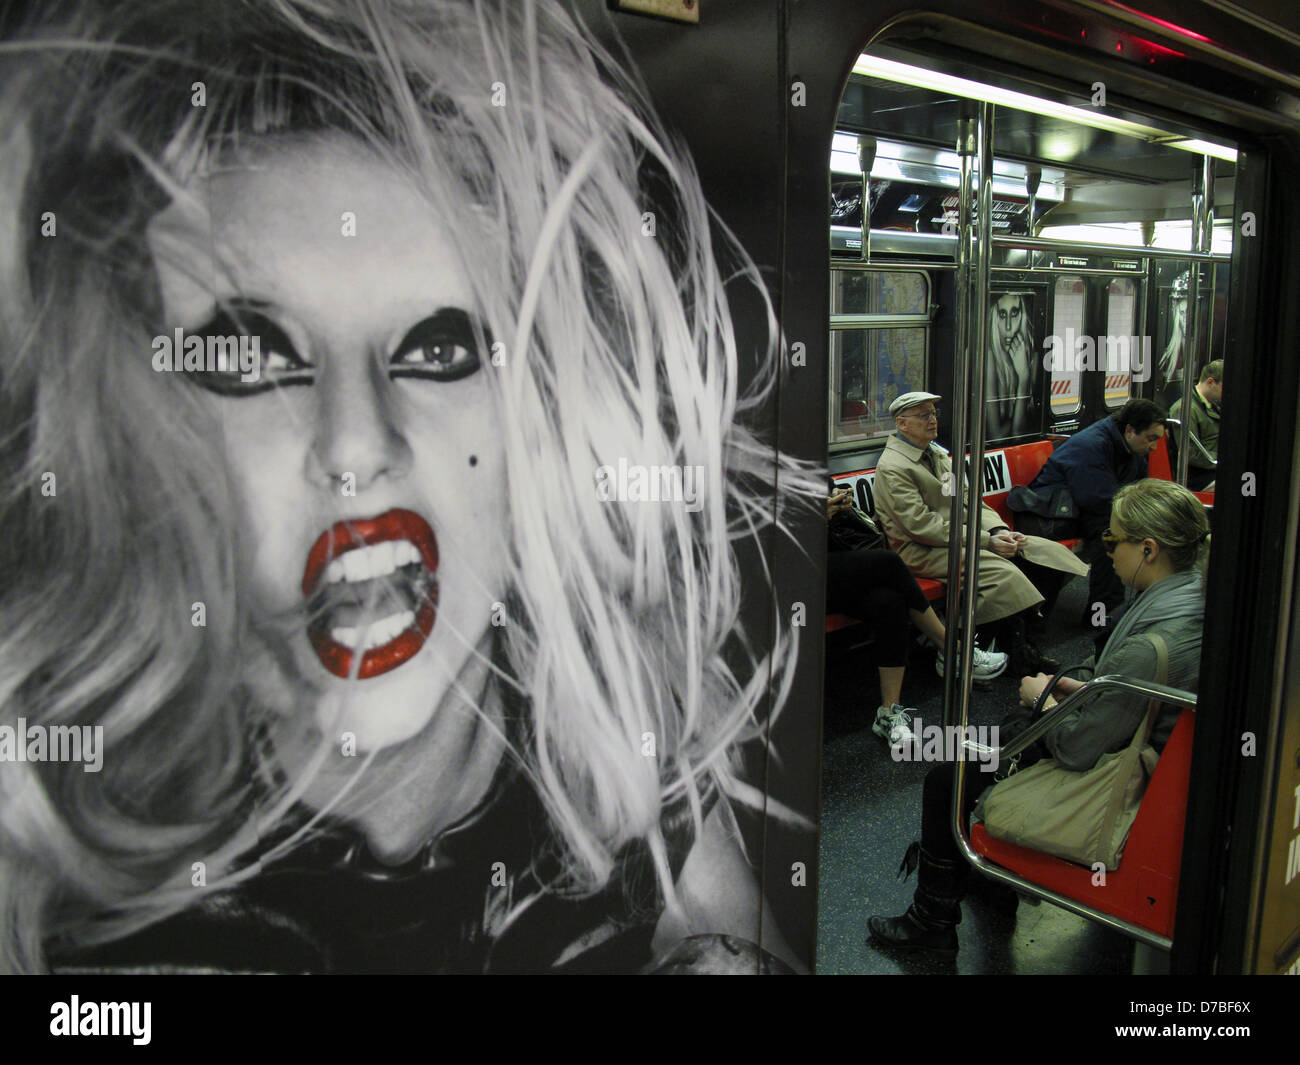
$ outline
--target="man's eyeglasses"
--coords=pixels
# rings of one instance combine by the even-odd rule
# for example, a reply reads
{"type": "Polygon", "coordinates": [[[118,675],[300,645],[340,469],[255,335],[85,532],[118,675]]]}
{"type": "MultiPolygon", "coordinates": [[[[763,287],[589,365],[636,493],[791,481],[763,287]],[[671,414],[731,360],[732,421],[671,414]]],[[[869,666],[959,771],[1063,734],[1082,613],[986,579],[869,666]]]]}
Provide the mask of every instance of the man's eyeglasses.
{"type": "Polygon", "coordinates": [[[934,410],[919,412],[914,412],[906,416],[915,418],[919,420],[928,421],[932,420],[937,422],[939,415],[938,409],[934,410]]]}
{"type": "Polygon", "coordinates": [[[1101,533],[1100,538],[1105,551],[1109,555],[1113,556],[1117,548],[1121,543],[1134,542],[1128,539],[1117,537],[1107,529],[1101,533]]]}

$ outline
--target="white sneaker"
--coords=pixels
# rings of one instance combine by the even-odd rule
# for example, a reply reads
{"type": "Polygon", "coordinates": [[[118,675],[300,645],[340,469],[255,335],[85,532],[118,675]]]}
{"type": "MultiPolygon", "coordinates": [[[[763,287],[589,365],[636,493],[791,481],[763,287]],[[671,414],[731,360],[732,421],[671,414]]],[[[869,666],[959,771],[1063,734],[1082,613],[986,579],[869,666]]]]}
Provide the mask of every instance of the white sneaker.
{"type": "Polygon", "coordinates": [[[1009,658],[1006,653],[982,650],[977,645],[973,651],[973,657],[972,666],[975,677],[979,679],[992,679],[1002,675],[1006,670],[1009,658]]]}
{"type": "Polygon", "coordinates": [[[912,722],[912,715],[916,713],[915,709],[905,708],[894,702],[890,707],[882,706],[878,708],[872,731],[892,746],[897,746],[909,741],[915,737],[912,722]]]}
{"type": "MultiPolygon", "coordinates": [[[[978,646],[973,649],[972,666],[975,679],[980,680],[989,680],[1001,676],[1007,668],[1008,657],[1006,653],[982,650],[978,646]]],[[[943,652],[939,651],[936,657],[936,671],[940,678],[944,676],[944,659],[943,652]]]]}

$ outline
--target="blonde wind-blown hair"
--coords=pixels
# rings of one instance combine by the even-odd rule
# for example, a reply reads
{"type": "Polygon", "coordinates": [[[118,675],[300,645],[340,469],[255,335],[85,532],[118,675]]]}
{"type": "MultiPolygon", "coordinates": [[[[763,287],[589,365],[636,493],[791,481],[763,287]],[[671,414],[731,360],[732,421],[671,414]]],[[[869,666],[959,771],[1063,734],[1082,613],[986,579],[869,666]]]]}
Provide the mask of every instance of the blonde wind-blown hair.
{"type": "Polygon", "coordinates": [[[0,970],[40,969],[50,936],[72,944],[112,939],[186,905],[192,856],[206,854],[213,887],[256,874],[248,856],[269,811],[282,815],[302,788],[290,781],[256,796],[257,755],[250,740],[249,621],[234,580],[231,485],[213,458],[211,417],[181,375],[151,373],[147,355],[161,312],[145,227],[198,173],[306,138],[346,138],[412,179],[442,218],[472,209],[491,233],[451,234],[484,318],[507,356],[490,374],[506,454],[511,624],[501,632],[493,682],[521,698],[528,718],[514,753],[544,804],[577,893],[601,888],[628,842],[646,841],[667,897],[672,891],[659,818],[668,802],[686,802],[699,824],[706,790],[744,800],[750,793],[736,775],[736,744],[759,734],[760,707],[785,698],[795,657],[787,636],[761,649],[738,626],[740,583],[733,543],[772,524],[772,476],[786,500],[819,497],[820,479],[763,445],[742,423],[770,394],[779,341],[757,271],[729,237],[729,264],[715,259],[712,223],[689,158],[662,132],[635,85],[557,4],[454,0],[87,0],[51,4],[0,47],[0,187],[17,192],[0,214],[0,421],[4,431],[0,553],[0,723],[102,724],[106,747],[102,772],[55,764],[0,764],[0,970]],[[704,469],[702,507],[608,503],[595,492],[596,469],[624,457],[640,465],[704,469]],[[744,395],[723,271],[761,293],[769,338],[755,385],[744,395]],[[209,624],[198,637],[189,622],[193,600],[204,600],[209,624]],[[658,759],[642,755],[643,734],[655,735],[658,759]],[[647,210],[658,216],[654,239],[642,229],[647,210]]]}
{"type": "Polygon", "coordinates": [[[1198,568],[1205,577],[1210,547],[1210,529],[1204,506],[1191,491],[1176,483],[1157,479],[1144,479],[1121,488],[1114,498],[1112,512],[1114,520],[1128,537],[1135,539],[1152,538],[1168,555],[1175,572],[1198,568]]]}

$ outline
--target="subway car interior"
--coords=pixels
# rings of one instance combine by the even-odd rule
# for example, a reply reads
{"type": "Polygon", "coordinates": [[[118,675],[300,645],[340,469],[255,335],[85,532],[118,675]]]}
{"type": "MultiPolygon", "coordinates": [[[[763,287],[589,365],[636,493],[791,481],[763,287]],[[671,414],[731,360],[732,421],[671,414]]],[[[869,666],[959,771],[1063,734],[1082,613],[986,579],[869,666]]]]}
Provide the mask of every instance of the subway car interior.
{"type": "MultiPolygon", "coordinates": [[[[329,931],[375,923],[384,948],[364,956],[376,971],[390,971],[389,944],[403,957],[433,928],[444,967],[438,971],[668,972],[718,970],[652,967],[670,954],[662,948],[706,939],[729,972],[803,971],[819,974],[1200,975],[1300,974],[1300,5],[1295,0],[450,0],[444,7],[471,10],[487,56],[532,40],[538,13],[565,12],[562,38],[575,52],[537,47],[517,68],[498,72],[467,51],[468,86],[443,89],[434,71],[384,80],[394,89],[394,125],[418,96],[465,164],[450,167],[473,196],[465,215],[498,218],[482,256],[485,272],[471,289],[498,297],[508,328],[491,356],[510,384],[492,386],[518,406],[481,409],[533,411],[538,423],[478,411],[446,398],[434,356],[485,345],[487,328],[419,344],[413,327],[386,373],[353,375],[381,395],[430,395],[504,456],[480,463],[478,448],[453,440],[458,476],[498,478],[480,498],[439,467],[429,480],[462,530],[469,561],[457,570],[454,550],[444,554],[444,572],[474,588],[472,640],[454,629],[459,614],[444,610],[449,681],[438,682],[462,700],[460,673],[486,691],[484,720],[529,756],[549,756],[547,735],[573,741],[540,764],[555,782],[522,758],[483,775],[481,795],[466,784],[434,831],[379,864],[359,861],[367,853],[331,840],[307,857],[326,864],[331,893],[283,889],[285,911],[327,914],[329,931]],[[1012,649],[977,622],[979,523],[966,521],[982,504],[992,509],[1013,538],[1025,490],[1061,447],[1136,401],[1148,401],[1161,411],[1146,465],[1147,478],[1187,487],[1177,494],[1197,523],[1197,544],[1210,543],[1195,686],[1157,683],[1148,676],[1096,676],[1014,736],[999,733],[1022,707],[1022,672],[979,667],[1012,649]],[[962,803],[988,781],[994,762],[1010,764],[1067,713],[1114,692],[1142,695],[1177,710],[1158,760],[1149,760],[1134,824],[1116,867],[1099,870],[989,835],[962,803]],[[949,556],[942,571],[916,574],[920,591],[946,627],[942,647],[911,626],[898,702],[908,719],[890,723],[878,618],[828,608],[828,524],[832,507],[850,504],[868,524],[883,525],[889,448],[902,435],[895,414],[913,410],[953,469],[944,485],[942,520],[963,532],[962,551],[927,540],[949,556]],[[924,788],[937,763],[952,764],[946,840],[970,886],[961,900],[955,951],[892,947],[873,936],[875,915],[904,914],[916,891],[916,843],[922,834],[924,788]],[[687,465],[689,440],[709,461],[709,491],[725,486],[724,500],[657,517],[664,540],[642,541],[650,509],[606,510],[605,505],[671,501],[628,494],[590,499],[586,460],[594,458],[598,478],[628,455],[603,455],[599,448],[632,451],[654,437],[654,475],[706,467],[687,465]],[[569,855],[551,821],[582,826],[579,799],[599,808],[600,846],[572,880],[552,873],[549,863],[569,855]],[[688,699],[713,713],[714,703],[733,702],[723,740],[676,716],[688,699]],[[609,533],[605,569],[576,569],[587,534],[576,514],[609,533]],[[517,216],[505,211],[517,181],[530,194],[537,177],[536,232],[515,233],[517,216]],[[588,656],[573,687],[592,703],[591,722],[566,716],[567,663],[588,656]],[[701,899],[717,894],[696,925],[667,888],[698,878],[701,899]],[[587,775],[595,746],[625,755],[628,736],[640,741],[632,776],[611,756],[600,778],[587,775]],[[492,564],[545,576],[542,590],[514,589],[493,568],[480,578],[476,550],[492,564]],[[517,545],[479,535],[522,497],[517,545]],[[479,129],[505,129],[502,141],[521,168],[496,172],[479,129]],[[604,173],[605,125],[614,115],[628,127],[609,134],[620,158],[608,195],[596,178],[604,173]],[[695,567],[707,546],[707,627],[692,614],[695,567]],[[551,659],[529,644],[561,616],[565,627],[551,659]],[[532,725],[531,699],[556,709],[553,735],[532,725]],[[1201,438],[1190,412],[1213,406],[1217,438],[1201,438]],[[610,102],[583,111],[587,86],[611,82],[610,102]],[[570,318],[592,335],[583,360],[572,356],[570,318]],[[565,97],[550,92],[535,108],[542,59],[565,97]],[[671,741],[683,750],[680,785],[664,768],[671,741]],[[572,85],[560,78],[572,53],[591,66],[572,85]],[[556,344],[536,346],[528,332],[554,320],[556,344]],[[620,622],[606,649],[591,635],[608,616],[620,622]],[[677,629],[709,628],[695,643],[663,639],[677,629]],[[417,374],[398,362],[421,348],[430,361],[417,374]],[[517,602],[535,627],[504,628],[517,602]],[[567,464],[558,472],[540,467],[551,445],[567,464]],[[419,885],[438,875],[454,905],[419,885]],[[499,837],[519,853],[510,863],[494,860],[499,837]],[[477,127],[454,122],[463,94],[477,127]],[[576,147],[542,137],[551,121],[576,147]],[[659,579],[674,563],[688,576],[680,584],[659,579]],[[1213,400],[1200,387],[1212,369],[1218,376],[1213,400]],[[480,607],[483,588],[491,592],[492,621],[480,607]],[[555,363],[521,357],[544,347],[555,363]],[[669,306],[671,330],[651,318],[669,306]]],[[[1041,673],[1098,656],[1123,615],[1143,593],[1127,588],[1120,609],[1094,601],[1084,551],[1141,550],[1142,540],[1078,532],[1045,546],[1075,567],[1041,616],[1021,621],[1020,642],[1031,634],[1041,673]]],[[[390,36],[369,26],[372,13],[403,14],[422,6],[406,0],[318,0],[195,4],[199,16],[235,25],[247,7],[306,12],[289,27],[315,34],[316,7],[343,9],[362,38],[376,32],[378,69],[406,48],[400,19],[390,36]]],[[[383,646],[357,642],[360,620],[333,629],[314,618],[298,652],[323,685],[350,678],[353,653],[395,671],[431,632],[385,656],[383,646]],[[353,640],[327,663],[327,652],[350,631],[353,640]]],[[[309,418],[351,414],[354,407],[376,424],[407,415],[397,400],[327,403],[330,374],[285,378],[309,418]]],[[[346,586],[372,577],[321,580],[316,594],[300,570],[285,595],[303,615],[317,603],[344,612],[361,609],[346,586]]],[[[392,522],[366,521],[366,536],[327,521],[309,556],[373,547],[392,522]]],[[[403,572],[438,604],[436,546],[403,563],[392,549],[375,581],[403,572]]],[[[214,95],[210,115],[248,122],[250,154],[270,121],[258,92],[249,96],[248,113],[214,95]]],[[[232,971],[316,971],[276,955],[278,940],[257,922],[247,938],[259,952],[266,939],[272,965],[236,958],[232,971]]],[[[154,195],[148,146],[125,140],[121,173],[154,195]]],[[[479,730],[435,764],[451,778],[478,767],[479,730]]],[[[27,174],[27,129],[0,141],[0,173],[27,174]]],[[[175,140],[156,145],[160,159],[185,154],[191,110],[207,103],[158,104],[185,117],[175,140]]],[[[7,60],[8,34],[39,3],[0,3],[0,60],[7,60]]],[[[361,130],[367,153],[381,123],[365,107],[327,103],[361,130]]],[[[446,718],[421,717],[394,745],[437,740],[446,718]]],[[[359,440],[390,445],[396,434],[311,432],[313,446],[359,440]]],[[[230,229],[256,249],[256,228],[231,192],[230,229]]],[[[229,84],[256,84],[260,51],[240,55],[229,84]]],[[[491,397],[487,359],[474,358],[464,386],[491,397]]],[[[82,174],[50,195],[85,194],[93,208],[112,193],[96,193],[82,174]]],[[[226,464],[261,491],[267,483],[254,456],[226,464]]],[[[356,466],[323,467],[312,490],[346,484],[356,466]]],[[[239,642],[214,620],[211,636],[186,614],[186,637],[239,642]]],[[[274,745],[263,733],[280,719],[245,729],[252,756],[274,745]]],[[[96,144],[100,96],[87,92],[86,136],[96,144]]],[[[1031,1023],[1054,1024],[1077,1003],[1030,1011],[1031,1023]]],[[[22,248],[17,212],[0,217],[0,235],[22,248]]],[[[477,227],[455,236],[454,250],[479,255],[477,227]]],[[[111,0],[86,0],[109,24],[125,8],[111,0]]],[[[12,277],[0,278],[0,317],[10,315],[12,277]]],[[[48,155],[71,173],[82,145],[48,155]]],[[[269,183],[292,216],[294,184],[269,183]]],[[[413,781],[415,762],[394,758],[387,767],[413,781]]],[[[78,295],[111,273],[76,274],[78,295]]],[[[294,284],[301,272],[290,254],[275,260],[294,284]]],[[[420,704],[429,696],[418,679],[400,690],[420,704]]],[[[204,86],[197,73],[179,79],[183,97],[204,86]]],[[[60,291],[53,286],[41,309],[53,319],[60,291]]],[[[337,248],[334,207],[328,213],[328,248],[337,248]]],[[[289,85],[310,69],[294,54],[289,85]]],[[[205,385],[204,403],[235,401],[205,385]]],[[[86,232],[99,239],[103,228],[91,209],[86,232]]],[[[398,496],[379,517],[407,513],[398,496]]],[[[258,799],[271,774],[249,777],[258,799]]],[[[291,659],[278,641],[262,657],[291,659]]],[[[224,957],[224,933],[219,922],[211,941],[224,957]]],[[[188,605],[200,596],[186,584],[177,598],[188,605]]],[[[170,389],[172,374],[140,376],[170,389]]],[[[143,898],[159,913],[172,896],[143,898]]],[[[203,34],[195,35],[196,56],[207,57],[203,34]]],[[[150,776],[143,757],[126,768],[150,776]]],[[[894,1023],[896,1010],[877,1012],[879,1022],[894,1023]]],[[[335,296],[308,305],[331,311],[335,296]]]]}
{"type": "MultiPolygon", "coordinates": [[[[1014,525],[1007,492],[1029,483],[1055,447],[1136,397],[1189,410],[1201,367],[1225,360],[1225,419],[1251,399],[1237,378],[1228,307],[1256,303],[1234,270],[1237,242],[1256,236],[1240,178],[1238,141],[1222,125],[1199,122],[1170,99],[1165,110],[1127,106],[1101,76],[1070,88],[1031,69],[960,46],[953,35],[887,36],[867,44],[844,85],[830,155],[828,466],[835,488],[851,488],[853,504],[874,515],[873,474],[887,440],[897,430],[889,404],[907,392],[938,394],[938,442],[981,470],[982,499],[1014,525]]],[[[929,766],[871,730],[877,704],[872,634],[855,617],[828,613],[826,621],[818,971],[828,973],[1164,973],[1188,964],[1196,932],[1176,922],[1181,878],[1200,876],[1209,842],[1202,834],[1183,841],[1194,721],[1206,715],[1189,692],[1179,730],[1153,779],[1124,857],[1129,867],[1101,888],[1069,863],[1004,845],[1002,851],[977,829],[962,845],[979,870],[961,921],[957,955],[901,951],[869,941],[866,914],[902,912],[914,884],[900,880],[900,859],[919,834],[922,783],[929,766]],[[1171,961],[1177,927],[1182,958],[1171,961]]],[[[913,725],[996,726],[1020,701],[1011,673],[976,683],[943,679],[936,669],[935,648],[914,631],[901,701],[912,712],[913,725]]],[[[1044,655],[1063,664],[1083,661],[1105,642],[1083,576],[1069,579],[1037,639],[1044,655]]],[[[1176,418],[1150,458],[1150,476],[1188,485],[1193,466],[1217,465],[1195,433],[1176,418]]],[[[1201,469],[1193,486],[1215,529],[1216,472],[1201,469]]],[[[951,629],[959,615],[950,611],[944,582],[921,581],[951,629]]],[[[1144,49],[1158,59],[1162,45],[1123,36],[1116,48],[1144,49]]],[[[1214,616],[1224,583],[1212,585],[1205,616],[1214,616]]],[[[1239,471],[1225,485],[1238,498],[1239,471]]]]}

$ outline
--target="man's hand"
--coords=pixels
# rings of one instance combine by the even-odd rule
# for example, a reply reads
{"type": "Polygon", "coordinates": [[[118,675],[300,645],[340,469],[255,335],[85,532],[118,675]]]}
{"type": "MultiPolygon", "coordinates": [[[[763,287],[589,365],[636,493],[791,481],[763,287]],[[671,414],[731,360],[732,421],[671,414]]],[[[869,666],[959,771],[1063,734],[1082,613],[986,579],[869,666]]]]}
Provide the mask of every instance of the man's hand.
{"type": "MultiPolygon", "coordinates": [[[[1008,559],[1015,557],[1020,549],[1020,541],[1015,540],[1016,534],[1008,530],[1000,530],[990,537],[989,547],[995,554],[1008,559]]],[[[1021,540],[1025,539],[1022,534],[1021,540]]]]}

